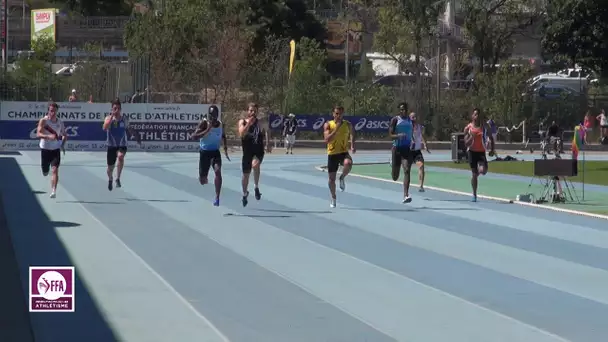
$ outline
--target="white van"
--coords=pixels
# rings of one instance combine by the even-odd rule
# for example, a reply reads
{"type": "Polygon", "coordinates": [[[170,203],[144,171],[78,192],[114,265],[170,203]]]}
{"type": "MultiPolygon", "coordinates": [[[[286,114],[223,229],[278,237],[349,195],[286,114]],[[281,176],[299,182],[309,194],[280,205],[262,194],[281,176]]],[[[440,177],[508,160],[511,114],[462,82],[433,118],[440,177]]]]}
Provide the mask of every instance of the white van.
{"type": "Polygon", "coordinates": [[[550,85],[567,87],[582,93],[585,93],[587,89],[589,84],[589,79],[582,77],[570,77],[556,76],[538,75],[528,81],[528,84],[531,89],[535,89],[543,85],[550,85]]]}

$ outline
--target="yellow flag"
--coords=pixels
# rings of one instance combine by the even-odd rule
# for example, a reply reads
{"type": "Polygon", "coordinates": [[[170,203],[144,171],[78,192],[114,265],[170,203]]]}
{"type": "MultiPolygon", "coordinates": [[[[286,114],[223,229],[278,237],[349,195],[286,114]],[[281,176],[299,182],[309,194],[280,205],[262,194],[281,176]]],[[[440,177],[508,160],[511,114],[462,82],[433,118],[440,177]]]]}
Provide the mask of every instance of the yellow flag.
{"type": "Polygon", "coordinates": [[[296,44],[295,40],[291,40],[290,43],[290,48],[289,75],[292,73],[294,64],[295,56],[295,52],[296,44]]]}

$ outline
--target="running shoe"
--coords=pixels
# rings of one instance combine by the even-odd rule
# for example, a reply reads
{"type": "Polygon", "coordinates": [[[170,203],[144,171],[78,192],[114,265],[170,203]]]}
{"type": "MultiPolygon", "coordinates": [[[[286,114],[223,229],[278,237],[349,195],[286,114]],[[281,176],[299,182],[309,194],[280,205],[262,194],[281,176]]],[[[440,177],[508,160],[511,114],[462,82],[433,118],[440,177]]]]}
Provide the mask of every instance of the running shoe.
{"type": "Polygon", "coordinates": [[[477,202],[477,196],[473,196],[472,198],[472,202],[477,202]]]}
{"type": "Polygon", "coordinates": [[[113,190],[113,182],[114,181],[110,180],[108,182],[108,190],[111,191],[113,190]]]}
{"type": "Polygon", "coordinates": [[[120,179],[116,179],[115,184],[116,182],[116,188],[121,188],[121,183],[120,179]]]}
{"type": "Polygon", "coordinates": [[[423,187],[420,187],[418,191],[422,193],[426,191],[425,190],[423,187]]]}
{"type": "Polygon", "coordinates": [[[218,207],[220,203],[220,202],[219,198],[216,198],[213,203],[214,206],[218,207]]]}
{"type": "Polygon", "coordinates": [[[260,191],[259,192],[259,188],[255,188],[254,190],[255,194],[255,199],[259,201],[261,199],[262,195],[260,191]]]}
{"type": "Polygon", "coordinates": [[[242,198],[242,203],[243,207],[246,207],[248,203],[248,199],[249,193],[248,191],[242,198]]]}
{"type": "Polygon", "coordinates": [[[412,199],[409,195],[405,197],[404,198],[402,202],[403,203],[405,204],[408,203],[412,202],[412,199]]]}
{"type": "Polygon", "coordinates": [[[330,202],[330,208],[336,208],[336,199],[332,199],[330,202]]]}
{"type": "Polygon", "coordinates": [[[56,198],[56,192],[54,191],[52,191],[50,195],[50,198],[56,198]]]}
{"type": "Polygon", "coordinates": [[[346,187],[344,176],[341,176],[339,179],[339,186],[341,190],[341,191],[345,191],[346,187]]]}

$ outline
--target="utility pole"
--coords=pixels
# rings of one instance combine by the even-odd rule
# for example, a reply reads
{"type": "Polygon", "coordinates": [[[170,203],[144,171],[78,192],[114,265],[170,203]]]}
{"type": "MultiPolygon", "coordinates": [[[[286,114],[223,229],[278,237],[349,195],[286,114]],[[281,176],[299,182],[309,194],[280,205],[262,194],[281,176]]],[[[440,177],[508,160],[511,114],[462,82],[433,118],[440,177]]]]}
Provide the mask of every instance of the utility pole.
{"type": "Polygon", "coordinates": [[[349,57],[349,29],[350,23],[348,19],[346,20],[345,41],[344,53],[345,67],[345,79],[348,84],[349,78],[349,66],[350,62],[349,57]]]}
{"type": "Polygon", "coordinates": [[[0,23],[1,21],[0,30],[0,42],[2,53],[2,67],[5,72],[8,71],[8,0],[0,0],[0,23]]]}

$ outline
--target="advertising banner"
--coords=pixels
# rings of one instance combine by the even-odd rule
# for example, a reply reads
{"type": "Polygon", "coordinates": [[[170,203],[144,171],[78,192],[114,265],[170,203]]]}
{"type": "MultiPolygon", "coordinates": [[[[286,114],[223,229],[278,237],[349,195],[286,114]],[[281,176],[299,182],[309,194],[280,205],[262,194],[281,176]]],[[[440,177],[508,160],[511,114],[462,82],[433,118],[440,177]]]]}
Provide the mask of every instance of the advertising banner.
{"type": "MultiPolygon", "coordinates": [[[[372,133],[387,132],[392,116],[353,116],[345,115],[344,119],[351,122],[356,132],[372,133]]],[[[325,122],[332,120],[332,115],[297,114],[296,118],[298,125],[298,129],[301,131],[321,131],[325,122]]],[[[274,114],[269,115],[270,126],[271,130],[279,131],[283,129],[285,116],[274,114]]]]}
{"type": "Polygon", "coordinates": [[[31,40],[32,42],[39,38],[39,37],[46,36],[54,42],[56,41],[56,9],[38,9],[31,11],[31,40]]]}
{"type": "MultiPolygon", "coordinates": [[[[130,125],[139,136],[146,151],[194,151],[198,149],[198,142],[191,137],[198,123],[208,111],[209,104],[158,104],[124,103],[122,107],[122,114],[129,119],[130,125]]],[[[106,133],[102,128],[104,118],[109,114],[111,107],[109,103],[86,103],[66,102],[59,104],[58,117],[64,121],[68,142],[66,148],[70,150],[92,151],[105,149],[106,133]]],[[[39,140],[36,136],[37,122],[47,114],[48,102],[0,102],[0,148],[7,150],[30,150],[38,148],[39,140]]],[[[138,150],[135,137],[130,137],[130,146],[138,150]]],[[[217,105],[220,111],[221,120],[221,106],[217,105]]]]}

